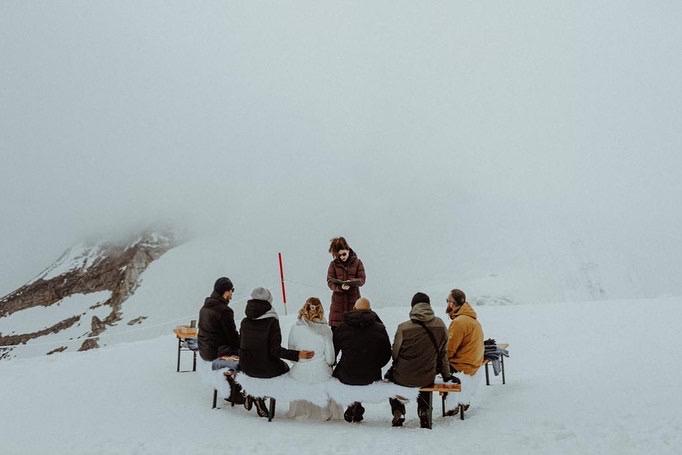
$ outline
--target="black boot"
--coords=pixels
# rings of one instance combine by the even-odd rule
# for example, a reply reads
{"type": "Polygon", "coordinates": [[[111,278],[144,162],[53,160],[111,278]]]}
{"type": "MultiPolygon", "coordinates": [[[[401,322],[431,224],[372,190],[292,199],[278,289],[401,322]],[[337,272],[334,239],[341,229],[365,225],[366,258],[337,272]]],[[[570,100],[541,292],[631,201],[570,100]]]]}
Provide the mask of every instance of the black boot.
{"type": "Polygon", "coordinates": [[[417,401],[417,410],[421,428],[431,429],[431,423],[430,418],[432,410],[429,404],[428,392],[420,392],[417,401]]]}
{"type": "Polygon", "coordinates": [[[399,427],[403,425],[405,412],[406,412],[404,404],[397,399],[391,398],[389,401],[391,406],[393,417],[392,422],[392,426],[399,427]]]}
{"type": "Polygon", "coordinates": [[[355,409],[355,403],[354,403],[349,406],[348,407],[344,413],[344,420],[350,424],[353,420],[355,409]]]}
{"type": "Polygon", "coordinates": [[[356,402],[355,405],[355,409],[353,415],[352,421],[355,422],[360,422],[363,420],[363,416],[365,411],[365,409],[361,404],[360,402],[356,402]]]}
{"type": "Polygon", "coordinates": [[[247,395],[245,398],[244,407],[247,411],[250,411],[252,409],[254,401],[254,399],[251,395],[247,395]]]}
{"type": "Polygon", "coordinates": [[[262,398],[255,398],[254,403],[256,408],[257,414],[260,417],[267,417],[269,416],[269,412],[267,408],[267,406],[264,399],[262,398]]]}
{"type": "Polygon", "coordinates": [[[228,400],[235,405],[241,405],[245,403],[245,397],[241,385],[237,383],[232,376],[226,376],[226,379],[230,386],[230,396],[228,400]]]}

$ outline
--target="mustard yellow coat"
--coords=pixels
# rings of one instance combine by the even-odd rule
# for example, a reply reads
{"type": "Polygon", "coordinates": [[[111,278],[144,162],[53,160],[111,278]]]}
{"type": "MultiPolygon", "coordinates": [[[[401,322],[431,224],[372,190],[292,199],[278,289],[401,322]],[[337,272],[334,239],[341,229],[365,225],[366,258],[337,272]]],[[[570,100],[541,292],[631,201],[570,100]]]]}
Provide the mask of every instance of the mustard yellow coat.
{"type": "Polygon", "coordinates": [[[448,341],[447,348],[449,363],[451,367],[468,375],[474,375],[482,364],[484,357],[484,337],[482,328],[477,319],[476,311],[467,303],[464,303],[460,309],[454,314],[454,318],[450,324],[448,331],[448,341]]]}

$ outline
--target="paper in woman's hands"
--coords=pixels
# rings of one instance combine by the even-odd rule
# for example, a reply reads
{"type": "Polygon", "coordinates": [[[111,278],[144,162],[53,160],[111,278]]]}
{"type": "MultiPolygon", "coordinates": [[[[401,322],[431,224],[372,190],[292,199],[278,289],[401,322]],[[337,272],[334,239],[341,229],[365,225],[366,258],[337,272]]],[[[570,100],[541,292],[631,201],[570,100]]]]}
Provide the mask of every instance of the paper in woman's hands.
{"type": "Polygon", "coordinates": [[[334,278],[332,278],[329,280],[333,283],[341,285],[345,285],[356,286],[360,284],[360,279],[342,280],[334,278]]]}

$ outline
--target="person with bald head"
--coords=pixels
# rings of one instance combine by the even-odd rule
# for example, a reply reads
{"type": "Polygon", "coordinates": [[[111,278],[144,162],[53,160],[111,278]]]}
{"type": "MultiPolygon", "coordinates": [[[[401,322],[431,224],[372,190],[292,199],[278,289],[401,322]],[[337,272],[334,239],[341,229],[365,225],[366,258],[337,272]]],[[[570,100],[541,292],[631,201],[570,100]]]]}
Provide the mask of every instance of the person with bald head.
{"type": "MultiPolygon", "coordinates": [[[[381,369],[391,359],[391,346],[386,329],[376,313],[371,310],[369,299],[361,297],[357,299],[352,310],[344,314],[342,324],[334,331],[333,338],[337,358],[340,352],[341,357],[333,373],[342,383],[350,385],[367,385],[381,379],[381,369]]],[[[358,401],[348,407],[344,414],[344,419],[349,422],[359,422],[363,420],[364,409],[358,401]]]]}

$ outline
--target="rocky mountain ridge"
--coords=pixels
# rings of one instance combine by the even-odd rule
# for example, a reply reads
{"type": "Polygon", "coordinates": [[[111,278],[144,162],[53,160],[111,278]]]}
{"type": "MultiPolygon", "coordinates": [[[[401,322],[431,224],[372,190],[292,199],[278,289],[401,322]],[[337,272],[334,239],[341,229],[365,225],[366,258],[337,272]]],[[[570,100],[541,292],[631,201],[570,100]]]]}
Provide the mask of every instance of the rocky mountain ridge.
{"type": "MultiPolygon", "coordinates": [[[[66,251],[56,262],[46,269],[32,281],[0,299],[0,329],[0,359],[13,357],[12,348],[52,334],[57,334],[84,322],[83,318],[90,316],[89,328],[77,337],[84,340],[77,344],[80,351],[98,347],[97,338],[108,327],[122,319],[122,304],[140,285],[141,275],[150,264],[176,245],[177,241],[172,233],[166,232],[146,231],[128,242],[104,242],[78,245],[66,251]],[[44,307],[67,306],[71,304],[69,298],[80,295],[98,297],[86,308],[60,309],[59,320],[44,321],[40,328],[12,323],[33,309],[44,307]],[[97,310],[97,315],[89,315],[90,310],[97,310]]],[[[45,353],[49,354],[66,350],[68,346],[55,346],[45,353]]],[[[140,316],[128,323],[143,321],[144,316],[140,316]]]]}

